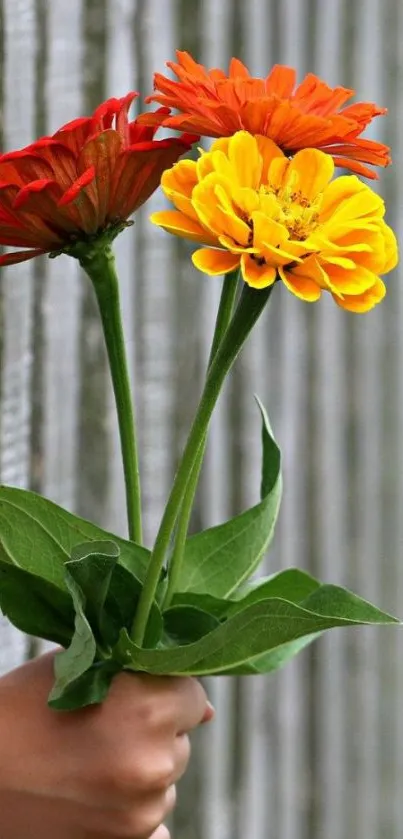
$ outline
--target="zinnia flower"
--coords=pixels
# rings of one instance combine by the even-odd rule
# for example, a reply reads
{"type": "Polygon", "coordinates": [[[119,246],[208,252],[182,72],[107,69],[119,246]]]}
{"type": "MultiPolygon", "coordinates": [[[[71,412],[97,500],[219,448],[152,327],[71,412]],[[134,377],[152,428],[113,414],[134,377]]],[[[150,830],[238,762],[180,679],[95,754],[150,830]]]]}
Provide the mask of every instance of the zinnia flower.
{"type": "Polygon", "coordinates": [[[289,66],[275,65],[265,79],[253,78],[243,63],[237,59],[231,60],[228,77],[221,69],[206,70],[187,53],[177,51],[178,63],[166,62],[177,78],[178,82],[157,72],[154,77],[155,93],[144,101],[155,101],[179,111],[179,115],[145,114],[140,117],[141,123],[151,125],[164,125],[171,128],[192,131],[212,137],[230,136],[241,129],[271,138],[288,156],[306,147],[314,147],[331,154],[337,166],[342,166],[370,178],[378,177],[366,164],[385,166],[390,162],[389,148],[382,143],[362,138],[361,134],[375,116],[386,114],[386,109],[371,103],[358,103],[342,107],[353,95],[355,91],[342,87],[331,88],[312,72],[296,87],[296,71],[289,66]]]}
{"type": "MultiPolygon", "coordinates": [[[[154,140],[155,128],[142,127],[136,120],[129,122],[128,111],[137,94],[132,92],[120,99],[111,98],[99,106],[91,117],[77,119],[60,128],[53,136],[42,138],[25,148],[0,156],[0,245],[27,248],[0,256],[0,265],[17,263],[51,251],[60,252],[80,241],[89,241],[108,230],[118,232],[132,213],[149,198],[160,182],[162,172],[169,167],[189,148],[196,138],[189,135],[168,139],[154,140]]],[[[164,107],[160,116],[170,113],[164,107]]]]}
{"type": "Polygon", "coordinates": [[[323,289],[329,291],[338,305],[350,311],[366,312],[385,296],[385,287],[378,275],[388,273],[397,263],[397,246],[394,234],[383,219],[385,208],[382,199],[354,175],[341,176],[330,182],[334,169],[332,157],[316,149],[301,149],[290,161],[270,139],[240,131],[232,137],[216,140],[209,152],[202,153],[197,161],[180,161],[163,175],[161,184],[165,194],[177,209],[153,213],[151,220],[171,233],[206,245],[193,254],[193,264],[201,271],[215,276],[240,267],[244,281],[256,289],[268,287],[279,277],[289,290],[305,301],[317,301],[323,289]]]}

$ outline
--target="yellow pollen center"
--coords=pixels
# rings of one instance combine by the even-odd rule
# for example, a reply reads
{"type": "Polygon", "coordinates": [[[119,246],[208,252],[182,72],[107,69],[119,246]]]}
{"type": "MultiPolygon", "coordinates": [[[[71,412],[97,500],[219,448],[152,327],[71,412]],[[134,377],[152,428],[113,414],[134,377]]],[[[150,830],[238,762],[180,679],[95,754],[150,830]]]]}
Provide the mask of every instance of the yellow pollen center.
{"type": "Polygon", "coordinates": [[[268,195],[273,194],[276,199],[276,207],[275,220],[286,227],[292,240],[302,241],[308,238],[312,231],[318,226],[319,214],[322,201],[322,194],[317,195],[312,202],[299,190],[297,189],[295,184],[292,183],[278,189],[271,187],[261,187],[261,193],[268,195]]]}

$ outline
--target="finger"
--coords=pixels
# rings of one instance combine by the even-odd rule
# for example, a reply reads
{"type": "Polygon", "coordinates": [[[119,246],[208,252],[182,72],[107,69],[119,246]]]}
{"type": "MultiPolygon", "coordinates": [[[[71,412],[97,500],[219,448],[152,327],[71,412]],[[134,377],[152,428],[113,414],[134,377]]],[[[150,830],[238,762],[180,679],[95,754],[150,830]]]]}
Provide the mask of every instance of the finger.
{"type": "Polygon", "coordinates": [[[165,825],[160,825],[158,829],[154,832],[150,838],[151,839],[170,839],[170,834],[168,830],[165,825]]]}
{"type": "Polygon", "coordinates": [[[177,782],[182,777],[186,770],[190,757],[191,748],[189,738],[186,734],[182,734],[176,736],[174,743],[174,771],[172,777],[172,782],[177,782]]]}
{"type": "Polygon", "coordinates": [[[177,796],[176,787],[173,783],[166,792],[165,797],[165,813],[164,818],[171,813],[174,808],[175,808],[177,796]]]}
{"type": "Polygon", "coordinates": [[[154,831],[150,834],[148,831],[146,835],[142,835],[142,839],[170,839],[170,835],[165,825],[159,823],[169,815],[175,807],[176,801],[176,787],[173,785],[165,792],[162,804],[158,803],[158,820],[154,824],[154,831]],[[159,825],[155,830],[155,824],[159,825]]]}
{"type": "Polygon", "coordinates": [[[213,720],[215,716],[215,711],[214,707],[208,699],[207,702],[205,714],[202,720],[202,724],[207,723],[213,720]]]}
{"type": "Polygon", "coordinates": [[[200,682],[195,679],[189,678],[176,678],[177,708],[177,734],[183,734],[193,729],[203,722],[210,714],[209,705],[206,693],[200,682]]]}

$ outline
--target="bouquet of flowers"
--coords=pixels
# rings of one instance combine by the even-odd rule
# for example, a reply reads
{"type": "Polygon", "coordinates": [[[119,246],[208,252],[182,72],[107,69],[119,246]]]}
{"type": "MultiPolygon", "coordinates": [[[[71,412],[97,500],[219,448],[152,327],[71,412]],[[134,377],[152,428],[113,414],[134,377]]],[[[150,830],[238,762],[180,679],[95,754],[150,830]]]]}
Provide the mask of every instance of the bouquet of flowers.
{"type": "Polygon", "coordinates": [[[390,163],[388,147],[361,136],[368,123],[386,110],[366,102],[344,106],[354,92],[341,87],[332,89],[311,73],[297,87],[295,70],[276,65],[265,79],[252,78],[240,60],[232,59],[228,75],[220,69],[207,70],[185,53],[178,53],[178,63],[168,63],[176,79],[155,74],[155,93],[147,99],[161,106],[130,121],[128,111],[137,94],[106,101],[89,118],[79,118],[25,148],[0,156],[0,245],[23,250],[7,250],[0,258],[3,267],[47,253],[53,259],[63,252],[78,260],[91,281],[98,303],[116,401],[127,501],[128,539],[109,533],[29,491],[4,486],[0,490],[0,608],[19,629],[63,646],[55,659],[55,682],[48,701],[53,708],[72,709],[103,701],[114,675],[122,669],[169,675],[260,674],[279,668],[326,629],[346,625],[398,623],[395,619],[345,589],[320,582],[296,567],[258,579],[255,573],[272,537],[281,500],[281,458],[264,406],[257,400],[262,422],[261,500],[254,507],[219,525],[188,537],[189,522],[206,444],[210,419],[227,374],[273,293],[293,293],[303,302],[316,302],[327,291],[342,310],[363,314],[380,302],[387,291],[381,277],[397,265],[397,240],[384,219],[384,200],[356,175],[377,178],[372,167],[390,163]],[[112,243],[160,183],[172,207],[153,214],[150,221],[172,234],[197,243],[191,261],[203,274],[224,276],[204,388],[172,486],[153,549],[142,545],[141,500],[135,417],[128,373],[112,243]],[[202,136],[215,138],[207,151],[198,150],[196,157],[180,159],[202,136]],[[184,133],[164,139],[154,139],[159,126],[184,133]],[[350,171],[335,175],[335,166],[350,171]]]}

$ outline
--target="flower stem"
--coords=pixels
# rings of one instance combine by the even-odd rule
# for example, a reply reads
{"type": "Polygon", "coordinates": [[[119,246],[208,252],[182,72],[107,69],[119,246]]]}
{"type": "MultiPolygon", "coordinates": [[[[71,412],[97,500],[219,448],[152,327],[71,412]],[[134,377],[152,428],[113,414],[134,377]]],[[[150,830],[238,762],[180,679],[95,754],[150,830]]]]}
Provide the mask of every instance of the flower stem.
{"type": "MultiPolygon", "coordinates": [[[[168,581],[162,608],[168,608],[176,590],[181,568],[190,518],[204,456],[207,438],[206,433],[197,454],[194,465],[189,477],[178,519],[173,550],[168,569],[168,581]]],[[[209,369],[217,351],[226,332],[231,319],[238,286],[239,270],[227,274],[224,278],[208,364],[209,369]]]]}
{"type": "Polygon", "coordinates": [[[120,305],[118,280],[116,271],[114,255],[110,246],[105,244],[101,247],[94,247],[79,255],[80,263],[92,281],[98,304],[101,317],[117,409],[126,493],[126,500],[129,538],[140,545],[142,541],[141,497],[134,408],[132,401],[120,305]]]}
{"type": "Polygon", "coordinates": [[[161,523],[149,564],[147,574],[137,608],[132,630],[132,639],[138,646],[142,645],[150,611],[159,582],[170,540],[182,503],[190,475],[196,461],[199,450],[203,444],[209,421],[225,378],[252,328],[262,312],[271,292],[271,287],[256,291],[245,284],[233,318],[217,351],[208,372],[205,385],[199,405],[174,481],[161,523]]]}

